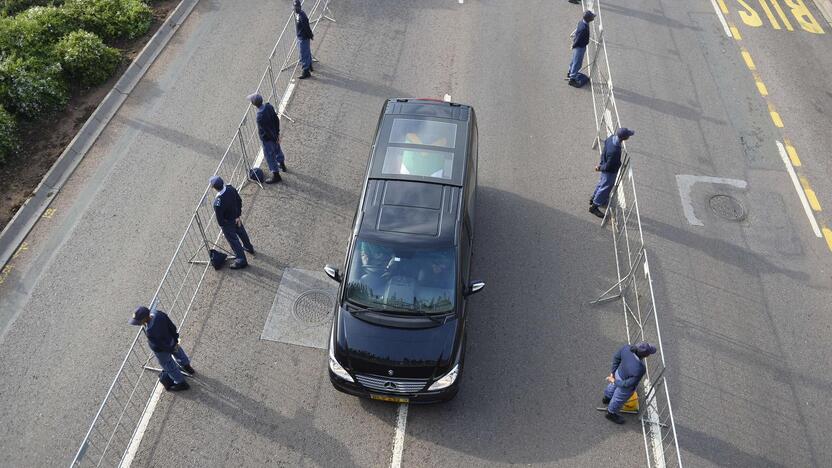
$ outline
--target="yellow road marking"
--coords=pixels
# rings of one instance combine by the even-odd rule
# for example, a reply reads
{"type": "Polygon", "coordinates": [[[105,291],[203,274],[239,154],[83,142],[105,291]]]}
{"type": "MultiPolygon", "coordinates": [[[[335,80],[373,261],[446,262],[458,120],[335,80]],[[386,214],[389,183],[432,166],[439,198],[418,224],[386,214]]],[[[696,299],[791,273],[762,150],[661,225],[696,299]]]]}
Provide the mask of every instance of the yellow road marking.
{"type": "Polygon", "coordinates": [[[28,244],[28,242],[23,242],[15,252],[11,258],[12,258],[12,260],[17,258],[20,254],[28,250],[29,249],[28,244]]]}
{"type": "Polygon", "coordinates": [[[797,154],[796,149],[792,145],[789,139],[784,139],[784,142],[787,153],[791,161],[793,166],[797,167],[801,167],[801,162],[797,154]]]}
{"type": "Polygon", "coordinates": [[[729,11],[725,3],[724,4],[724,0],[717,0],[717,2],[723,14],[729,14],[729,11]]]}
{"type": "Polygon", "coordinates": [[[793,28],[787,17],[778,2],[778,0],[770,0],[774,8],[777,12],[781,20],[788,31],[793,31],[793,28]]]}
{"type": "Polygon", "coordinates": [[[779,113],[778,113],[773,105],[769,103],[768,105],[768,109],[772,120],[775,126],[779,128],[783,128],[785,126],[784,125],[779,113]]]}
{"type": "Polygon", "coordinates": [[[824,226],[822,229],[822,232],[827,244],[828,248],[832,251],[832,230],[824,226]]]}
{"type": "Polygon", "coordinates": [[[49,219],[51,219],[56,211],[56,209],[54,208],[47,208],[44,213],[43,212],[42,218],[49,219]]]}
{"type": "Polygon", "coordinates": [[[756,71],[756,67],[750,54],[744,47],[741,47],[741,54],[744,60],[746,65],[750,70],[755,71],[756,71]]]}
{"type": "Polygon", "coordinates": [[[782,28],[776,20],[773,14],[765,0],[760,0],[760,4],[763,9],[773,28],[778,30],[782,28]]]}
{"type": "Polygon", "coordinates": [[[731,31],[733,37],[737,40],[741,40],[742,38],[738,30],[733,24],[729,22],[729,28],[731,31]]]}
{"type": "Polygon", "coordinates": [[[800,181],[809,203],[812,209],[817,212],[821,211],[821,207],[818,199],[815,193],[811,187],[808,181],[805,177],[801,176],[800,181]]]}
{"type": "Polygon", "coordinates": [[[758,90],[762,96],[768,96],[768,93],[767,88],[760,78],[755,76],[755,80],[758,90]]]}
{"type": "Polygon", "coordinates": [[[14,268],[14,265],[10,264],[7,264],[0,272],[0,285],[3,284],[14,268]]]}

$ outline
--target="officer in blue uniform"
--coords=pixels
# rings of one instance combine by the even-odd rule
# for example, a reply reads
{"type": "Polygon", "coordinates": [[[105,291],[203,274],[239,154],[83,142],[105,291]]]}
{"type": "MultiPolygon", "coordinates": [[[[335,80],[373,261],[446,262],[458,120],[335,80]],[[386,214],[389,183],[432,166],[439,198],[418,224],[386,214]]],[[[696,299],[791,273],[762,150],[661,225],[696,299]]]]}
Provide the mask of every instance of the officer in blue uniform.
{"type": "Polygon", "coordinates": [[[244,268],[248,265],[245,252],[255,253],[254,249],[240,218],[242,211],[242,201],[237,190],[233,186],[225,184],[222,178],[218,176],[213,176],[209,179],[209,183],[218,193],[213,204],[217,221],[226,239],[234,252],[236,260],[229,268],[234,269],[244,268]]]}
{"type": "Polygon", "coordinates": [[[274,108],[269,102],[265,102],[260,94],[254,93],[247,97],[251,104],[257,109],[256,114],[256,122],[259,136],[267,164],[271,173],[271,177],[265,180],[265,184],[273,184],[281,181],[280,170],[286,172],[285,157],[280,144],[281,140],[280,133],[280,120],[274,108]]]}
{"type": "Polygon", "coordinates": [[[294,0],[293,4],[296,22],[296,34],[301,65],[303,70],[302,74],[297,78],[302,79],[310,78],[313,70],[312,64],[313,60],[311,52],[311,41],[314,37],[307,15],[302,9],[301,0],[294,0]]]}
{"type": "Polygon", "coordinates": [[[606,380],[608,384],[605,389],[602,402],[608,405],[605,417],[616,424],[624,424],[624,419],[620,416],[619,411],[635,391],[646,370],[646,366],[643,360],[657,351],[656,347],[646,342],[640,342],[635,345],[624,345],[614,354],[610,373],[606,380]]]}
{"type": "Polygon", "coordinates": [[[582,67],[583,61],[587,46],[589,42],[590,36],[589,22],[593,21],[596,15],[590,11],[585,11],[583,18],[579,21],[575,30],[572,34],[573,39],[572,48],[572,57],[567,76],[569,80],[568,84],[575,87],[581,87],[584,83],[579,82],[579,73],[582,67]]]}
{"type": "Polygon", "coordinates": [[[129,323],[136,326],[145,326],[145,332],[149,347],[154,353],[163,370],[160,376],[160,380],[168,391],[180,391],[190,389],[189,385],[182,374],[194,375],[195,371],[190,364],[190,359],[179,344],[179,334],[177,328],[165,313],[157,310],[152,312],[146,307],[140,305],[134,312],[133,316],[129,323]]]}
{"type": "Polygon", "coordinates": [[[590,202],[589,212],[603,219],[604,213],[598,208],[601,206],[606,206],[609,200],[610,193],[615,182],[616,176],[621,164],[622,142],[634,135],[634,131],[627,128],[619,128],[617,132],[606,139],[602,150],[599,165],[595,166],[595,171],[600,172],[600,177],[592,196],[590,202]]]}

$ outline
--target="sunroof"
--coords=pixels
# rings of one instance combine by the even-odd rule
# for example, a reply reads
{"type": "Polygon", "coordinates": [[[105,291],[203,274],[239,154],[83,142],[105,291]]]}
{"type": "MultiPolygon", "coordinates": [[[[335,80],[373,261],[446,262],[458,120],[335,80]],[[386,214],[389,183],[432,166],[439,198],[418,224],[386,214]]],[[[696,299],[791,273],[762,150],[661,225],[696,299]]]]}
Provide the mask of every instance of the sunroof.
{"type": "Polygon", "coordinates": [[[396,118],[393,122],[389,140],[393,144],[409,144],[433,146],[452,149],[455,148],[457,127],[455,123],[444,122],[429,120],[421,120],[401,118],[396,118]]]}
{"type": "Polygon", "coordinates": [[[453,153],[417,148],[410,148],[389,146],[386,152],[382,172],[389,175],[407,175],[436,178],[450,180],[453,174],[453,153]]]}

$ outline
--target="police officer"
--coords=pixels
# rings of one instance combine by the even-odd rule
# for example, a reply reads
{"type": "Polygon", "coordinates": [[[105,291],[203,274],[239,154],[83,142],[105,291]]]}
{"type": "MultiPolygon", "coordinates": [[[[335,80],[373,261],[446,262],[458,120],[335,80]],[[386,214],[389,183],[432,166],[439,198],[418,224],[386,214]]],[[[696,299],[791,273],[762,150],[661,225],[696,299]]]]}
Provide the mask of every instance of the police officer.
{"type": "Polygon", "coordinates": [[[269,102],[265,102],[260,94],[255,93],[247,97],[251,104],[257,109],[256,116],[256,121],[259,136],[267,164],[271,173],[271,177],[265,180],[265,183],[270,184],[276,183],[281,181],[280,170],[286,171],[285,157],[280,145],[280,120],[273,106],[269,102]]]}
{"type": "Polygon", "coordinates": [[[616,424],[624,424],[624,420],[619,413],[620,409],[630,398],[635,391],[646,370],[644,359],[656,352],[656,347],[646,342],[641,342],[635,345],[624,345],[614,354],[610,374],[606,379],[608,383],[605,389],[602,402],[608,405],[605,417],[616,424]]]}
{"type": "Polygon", "coordinates": [[[627,128],[619,128],[616,132],[605,140],[601,155],[599,164],[595,167],[595,171],[600,172],[600,177],[592,196],[590,202],[589,212],[601,218],[605,217],[599,206],[606,206],[609,200],[610,193],[615,182],[616,176],[621,164],[622,142],[634,135],[634,131],[627,128]]]}
{"type": "Polygon", "coordinates": [[[572,35],[573,40],[572,45],[572,57],[568,71],[567,76],[569,80],[568,84],[575,87],[580,87],[584,84],[578,81],[579,73],[581,69],[585,53],[590,37],[589,22],[593,21],[596,15],[591,11],[586,11],[581,19],[578,23],[576,28],[572,35]]]}
{"type": "Polygon", "coordinates": [[[217,221],[226,239],[234,252],[236,260],[229,268],[234,269],[245,268],[248,264],[245,254],[246,250],[253,255],[255,251],[240,218],[242,211],[242,201],[237,190],[233,186],[225,184],[222,178],[218,176],[213,176],[209,179],[209,183],[218,193],[213,203],[217,221]]]}
{"type": "Polygon", "coordinates": [[[182,373],[183,372],[189,375],[194,375],[195,371],[190,364],[190,359],[179,344],[179,334],[177,328],[165,313],[157,310],[152,312],[146,307],[140,306],[134,311],[133,318],[127,323],[137,326],[145,326],[145,332],[149,347],[154,353],[163,370],[160,376],[160,380],[168,391],[182,391],[190,388],[182,373]]]}
{"type": "Polygon", "coordinates": [[[293,4],[296,22],[296,34],[299,53],[299,57],[303,70],[302,74],[297,78],[302,79],[310,78],[313,70],[312,64],[313,60],[311,52],[311,41],[314,37],[307,15],[302,9],[301,0],[294,0],[293,4]]]}

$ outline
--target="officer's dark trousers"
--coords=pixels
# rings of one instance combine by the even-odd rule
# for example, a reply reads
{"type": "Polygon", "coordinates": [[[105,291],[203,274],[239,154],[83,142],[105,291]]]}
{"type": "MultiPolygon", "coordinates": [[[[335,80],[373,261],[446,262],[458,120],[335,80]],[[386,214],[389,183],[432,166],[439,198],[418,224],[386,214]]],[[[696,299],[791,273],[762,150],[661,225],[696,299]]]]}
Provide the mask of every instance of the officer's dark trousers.
{"type": "Polygon", "coordinates": [[[244,227],[241,222],[240,226],[233,224],[221,227],[222,232],[232,249],[237,259],[245,262],[247,260],[245,254],[244,247],[250,250],[254,250],[248,235],[244,227]]]}
{"type": "Polygon", "coordinates": [[[606,206],[608,202],[612,188],[616,178],[617,172],[601,172],[600,175],[599,180],[593,193],[593,204],[600,206],[606,206]]]}
{"type": "Polygon", "coordinates": [[[300,59],[301,64],[304,71],[309,71],[312,65],[313,59],[311,51],[311,44],[309,39],[302,39],[298,38],[297,40],[300,59]]]}

